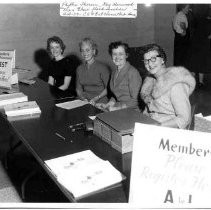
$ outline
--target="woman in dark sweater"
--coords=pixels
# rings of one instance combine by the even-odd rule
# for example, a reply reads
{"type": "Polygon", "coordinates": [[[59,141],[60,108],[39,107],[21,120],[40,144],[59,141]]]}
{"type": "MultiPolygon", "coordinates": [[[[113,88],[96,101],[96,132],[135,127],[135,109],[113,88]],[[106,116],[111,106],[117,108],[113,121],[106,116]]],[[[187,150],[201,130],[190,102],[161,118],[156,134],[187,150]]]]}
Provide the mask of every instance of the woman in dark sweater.
{"type": "Polygon", "coordinates": [[[55,86],[64,91],[68,89],[69,87],[73,76],[73,72],[74,72],[71,66],[70,60],[63,55],[65,48],[65,46],[62,40],[58,37],[56,36],[52,36],[54,37],[50,37],[47,41],[47,49],[52,58],[52,59],[49,65],[49,74],[48,83],[53,86],[55,86]]]}

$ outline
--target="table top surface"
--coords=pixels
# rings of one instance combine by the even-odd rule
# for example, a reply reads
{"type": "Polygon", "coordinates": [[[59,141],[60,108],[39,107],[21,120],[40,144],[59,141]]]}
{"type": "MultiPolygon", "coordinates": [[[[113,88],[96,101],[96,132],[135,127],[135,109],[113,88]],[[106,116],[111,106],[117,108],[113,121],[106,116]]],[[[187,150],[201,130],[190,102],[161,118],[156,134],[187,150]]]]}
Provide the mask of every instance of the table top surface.
{"type": "Polygon", "coordinates": [[[36,79],[36,83],[32,85],[19,84],[20,91],[27,95],[29,101],[35,100],[41,109],[41,114],[39,118],[19,120],[10,122],[12,128],[24,144],[59,187],[69,200],[74,202],[75,200],[70,192],[69,192],[57,182],[56,178],[51,174],[45,165],[44,161],[54,158],[78,152],[89,149],[102,159],[109,160],[111,164],[124,174],[127,178],[121,186],[101,193],[97,193],[88,197],[83,198],[78,202],[127,202],[128,198],[130,169],[131,163],[131,153],[122,154],[100,139],[91,132],[84,129],[73,132],[68,126],[83,122],[88,122],[92,120],[87,116],[92,116],[102,112],[89,104],[74,109],[68,110],[57,107],[54,104],[74,99],[71,96],[65,95],[62,91],[54,89],[45,82],[38,79],[36,79]],[[62,135],[65,139],[65,140],[57,136],[56,133],[62,135]]]}

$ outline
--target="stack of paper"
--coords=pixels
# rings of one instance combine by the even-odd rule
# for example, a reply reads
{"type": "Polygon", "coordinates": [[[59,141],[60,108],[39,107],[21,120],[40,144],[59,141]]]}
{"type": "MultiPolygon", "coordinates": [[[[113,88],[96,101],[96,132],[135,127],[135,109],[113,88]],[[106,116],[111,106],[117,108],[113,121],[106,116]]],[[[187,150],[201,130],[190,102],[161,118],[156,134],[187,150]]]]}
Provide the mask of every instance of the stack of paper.
{"type": "Polygon", "coordinates": [[[18,93],[4,94],[0,95],[0,107],[2,107],[9,104],[17,103],[21,102],[28,101],[28,97],[24,94],[20,92],[18,93]]]}
{"type": "Polygon", "coordinates": [[[116,169],[111,165],[109,161],[105,161],[101,159],[95,155],[89,150],[85,151],[49,160],[45,162],[47,166],[50,170],[57,178],[60,183],[67,189],[72,193],[75,198],[80,198],[97,191],[100,191],[108,187],[121,182],[125,177],[116,169]]]}
{"type": "Polygon", "coordinates": [[[87,101],[83,101],[78,99],[76,100],[70,101],[62,103],[56,104],[56,106],[64,109],[69,109],[67,110],[72,109],[82,106],[83,106],[87,104],[89,104],[89,102],[87,101]]]}
{"type": "Polygon", "coordinates": [[[27,114],[34,114],[41,113],[41,111],[39,107],[35,101],[30,101],[26,102],[23,102],[19,103],[11,104],[4,106],[4,109],[7,116],[15,116],[27,114]]]}
{"type": "Polygon", "coordinates": [[[4,106],[5,114],[6,114],[8,119],[11,120],[16,118],[14,117],[27,117],[27,116],[31,117],[35,117],[40,116],[41,111],[39,107],[35,101],[29,101],[27,102],[23,102],[19,103],[11,104],[4,106]]]}

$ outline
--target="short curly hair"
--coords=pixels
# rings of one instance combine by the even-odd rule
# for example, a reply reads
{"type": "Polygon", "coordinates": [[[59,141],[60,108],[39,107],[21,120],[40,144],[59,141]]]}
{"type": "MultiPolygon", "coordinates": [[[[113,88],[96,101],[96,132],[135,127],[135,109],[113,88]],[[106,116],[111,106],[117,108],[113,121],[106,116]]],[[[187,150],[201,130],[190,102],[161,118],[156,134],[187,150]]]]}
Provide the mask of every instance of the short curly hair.
{"type": "Polygon", "coordinates": [[[60,37],[56,36],[51,36],[53,37],[48,38],[47,43],[47,50],[50,54],[51,53],[50,48],[50,44],[53,42],[58,43],[60,46],[62,50],[62,54],[63,54],[66,47],[64,43],[60,37]]]}
{"type": "Polygon", "coordinates": [[[113,49],[117,49],[120,45],[121,46],[125,49],[125,53],[129,56],[129,45],[128,44],[121,41],[115,41],[117,42],[112,42],[109,44],[109,48],[108,51],[111,57],[112,55],[112,53],[113,49]]]}
{"type": "Polygon", "coordinates": [[[79,48],[81,52],[81,47],[83,43],[89,43],[91,46],[94,51],[95,49],[95,53],[94,56],[97,56],[98,54],[98,47],[94,40],[88,37],[85,38],[80,41],[82,42],[79,42],[79,48]]]}
{"type": "Polygon", "coordinates": [[[167,61],[167,57],[166,54],[164,50],[160,45],[153,43],[152,44],[148,44],[144,46],[143,47],[143,51],[145,51],[141,53],[143,53],[143,57],[146,53],[153,51],[157,51],[161,58],[163,58],[165,65],[167,61]]]}

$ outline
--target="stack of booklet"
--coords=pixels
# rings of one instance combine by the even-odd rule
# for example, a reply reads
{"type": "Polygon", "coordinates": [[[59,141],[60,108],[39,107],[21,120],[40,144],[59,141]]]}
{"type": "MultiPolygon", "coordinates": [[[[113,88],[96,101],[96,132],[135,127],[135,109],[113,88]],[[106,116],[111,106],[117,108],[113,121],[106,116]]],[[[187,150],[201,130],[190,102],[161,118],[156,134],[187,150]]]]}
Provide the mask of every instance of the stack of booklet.
{"type": "Polygon", "coordinates": [[[125,176],[121,174],[118,170],[111,165],[109,161],[105,161],[96,156],[94,153],[89,150],[86,150],[81,152],[61,157],[45,161],[46,166],[48,167],[51,173],[55,175],[59,183],[63,185],[69,192],[71,192],[76,199],[79,199],[86,196],[96,192],[102,191],[106,189],[110,189],[110,187],[116,186],[116,184],[121,182],[125,177],[125,176]]]}
{"type": "Polygon", "coordinates": [[[28,97],[24,94],[21,92],[17,93],[4,94],[0,95],[0,107],[2,107],[9,104],[12,104],[21,102],[28,101],[28,97]]]}
{"type": "Polygon", "coordinates": [[[28,102],[23,102],[11,104],[4,106],[5,115],[6,114],[8,119],[10,120],[30,118],[39,117],[41,113],[41,111],[39,107],[35,101],[26,101],[28,102]]]}

